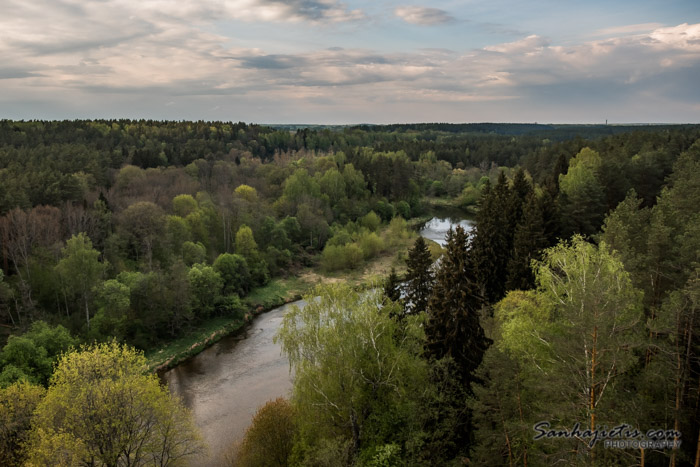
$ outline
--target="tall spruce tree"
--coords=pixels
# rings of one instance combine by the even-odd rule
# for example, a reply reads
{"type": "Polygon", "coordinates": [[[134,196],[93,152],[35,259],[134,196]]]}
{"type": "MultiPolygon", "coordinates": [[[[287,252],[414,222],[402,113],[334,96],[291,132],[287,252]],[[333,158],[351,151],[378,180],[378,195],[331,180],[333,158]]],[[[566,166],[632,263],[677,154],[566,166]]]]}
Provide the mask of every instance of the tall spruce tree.
{"type": "Polygon", "coordinates": [[[513,178],[510,193],[510,204],[508,214],[510,225],[512,228],[511,232],[515,232],[516,227],[522,217],[525,206],[530,196],[533,192],[532,186],[525,176],[524,170],[520,167],[513,178]]]}
{"type": "Polygon", "coordinates": [[[446,251],[441,258],[436,277],[436,281],[428,306],[428,321],[426,325],[426,334],[428,341],[428,351],[434,358],[439,359],[448,356],[454,360],[460,378],[467,388],[472,379],[472,375],[481,362],[485,350],[488,344],[479,321],[478,312],[484,301],[479,294],[473,269],[470,263],[468,252],[468,237],[463,228],[459,226],[454,230],[450,230],[447,235],[446,251]]]}
{"type": "MultiPolygon", "coordinates": [[[[449,381],[462,388],[464,398],[472,397],[472,383],[476,382],[475,372],[481,362],[488,343],[479,321],[478,310],[482,307],[483,300],[479,295],[473,268],[471,267],[468,254],[468,237],[463,228],[459,226],[455,229],[448,232],[446,250],[440,260],[436,276],[436,281],[428,307],[428,319],[425,327],[428,354],[436,361],[445,364],[449,374],[438,378],[440,386],[449,381]]],[[[456,446],[470,446],[473,441],[473,425],[471,419],[471,411],[465,408],[464,399],[445,400],[439,412],[447,414],[461,412],[459,423],[455,424],[451,435],[456,446]]]]}
{"type": "Polygon", "coordinates": [[[497,183],[493,188],[486,184],[482,196],[481,204],[477,217],[476,231],[471,247],[471,255],[476,272],[476,278],[480,288],[480,294],[484,296],[488,303],[494,303],[505,295],[505,285],[507,278],[507,268],[512,246],[513,231],[510,227],[511,222],[508,214],[511,210],[511,193],[505,173],[501,172],[497,183]]]}
{"type": "Polygon", "coordinates": [[[535,195],[531,193],[523,210],[523,214],[515,230],[512,254],[508,264],[508,277],[506,285],[507,290],[527,290],[533,288],[535,284],[531,266],[531,260],[540,258],[540,252],[549,245],[547,240],[541,208],[535,195]]]}
{"type": "Polygon", "coordinates": [[[432,259],[424,239],[419,236],[416,240],[413,247],[409,252],[407,260],[406,286],[405,287],[406,297],[405,314],[414,314],[427,309],[428,301],[430,297],[434,281],[434,274],[432,268],[432,259]]]}

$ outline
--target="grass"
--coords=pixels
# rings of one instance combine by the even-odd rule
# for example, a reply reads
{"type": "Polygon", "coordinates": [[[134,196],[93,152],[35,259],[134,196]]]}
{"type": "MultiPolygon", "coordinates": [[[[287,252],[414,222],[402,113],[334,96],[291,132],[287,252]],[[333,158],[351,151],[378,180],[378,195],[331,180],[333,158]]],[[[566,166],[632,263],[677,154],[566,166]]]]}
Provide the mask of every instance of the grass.
{"type": "Polygon", "coordinates": [[[156,349],[145,352],[150,371],[166,370],[175,366],[190,357],[197,354],[223,337],[242,328],[245,323],[244,319],[236,319],[228,317],[216,317],[202,322],[180,337],[156,349]]]}

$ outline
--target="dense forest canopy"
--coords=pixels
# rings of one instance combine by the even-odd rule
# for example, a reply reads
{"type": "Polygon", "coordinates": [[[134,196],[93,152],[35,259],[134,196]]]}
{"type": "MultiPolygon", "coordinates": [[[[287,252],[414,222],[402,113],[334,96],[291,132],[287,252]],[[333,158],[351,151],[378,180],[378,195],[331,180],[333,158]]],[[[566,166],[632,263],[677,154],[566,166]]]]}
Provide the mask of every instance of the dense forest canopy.
{"type": "MultiPolygon", "coordinates": [[[[636,126],[506,124],[439,124],[270,127],[229,122],[91,121],[4,121],[0,121],[0,323],[6,332],[0,357],[1,402],[24,393],[25,406],[1,406],[12,428],[3,435],[3,458],[18,462],[25,439],[48,450],[57,438],[42,438],[29,421],[35,407],[49,407],[43,387],[56,394],[63,382],[54,372],[56,363],[80,360],[68,352],[82,342],[121,342],[148,351],[182,335],[197,324],[213,319],[241,320],[251,304],[245,299],[260,286],[310,267],[328,274],[359,269],[387,250],[407,259],[406,282],[402,286],[394,273],[384,289],[361,295],[347,287],[317,289],[322,301],[288,316],[280,338],[298,374],[291,406],[279,401],[264,414],[284,413],[289,458],[300,464],[325,465],[323,458],[370,465],[435,465],[470,458],[482,463],[546,465],[556,460],[594,464],[690,465],[697,461],[699,405],[698,310],[700,125],[636,126]],[[682,449],[641,451],[592,449],[580,440],[536,442],[531,426],[542,419],[558,426],[627,424],[671,429],[683,434],[682,449]],[[407,220],[426,214],[432,202],[475,211],[477,227],[471,236],[459,229],[450,233],[441,260],[434,266],[428,246],[419,238],[409,251],[402,251],[412,235],[407,220]],[[349,351],[341,366],[323,343],[349,351]],[[325,336],[322,342],[308,332],[311,325],[325,336]],[[339,377],[318,380],[332,368],[339,377]]],[[[75,457],[87,451],[77,440],[75,457]]],[[[25,455],[40,459],[40,450],[25,455]]]]}

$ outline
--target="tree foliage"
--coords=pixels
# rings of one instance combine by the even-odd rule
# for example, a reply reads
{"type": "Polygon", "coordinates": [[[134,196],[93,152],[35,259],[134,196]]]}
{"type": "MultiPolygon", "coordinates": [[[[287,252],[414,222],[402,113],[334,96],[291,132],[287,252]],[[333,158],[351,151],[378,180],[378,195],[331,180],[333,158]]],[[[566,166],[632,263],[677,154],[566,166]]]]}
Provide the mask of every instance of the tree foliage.
{"type": "Polygon", "coordinates": [[[84,347],[79,351],[66,354],[60,359],[45,397],[38,405],[33,423],[28,455],[28,465],[65,465],[86,464],[117,465],[172,465],[202,452],[202,444],[188,411],[161,386],[154,375],[145,375],[146,361],[142,355],[127,347],[114,343],[84,347]]]}

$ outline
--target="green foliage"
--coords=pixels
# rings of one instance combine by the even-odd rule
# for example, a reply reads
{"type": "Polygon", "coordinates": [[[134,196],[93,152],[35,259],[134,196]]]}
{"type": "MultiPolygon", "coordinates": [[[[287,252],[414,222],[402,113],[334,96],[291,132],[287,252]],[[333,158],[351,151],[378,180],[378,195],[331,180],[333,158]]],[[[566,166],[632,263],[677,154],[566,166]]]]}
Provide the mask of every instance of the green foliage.
{"type": "Polygon", "coordinates": [[[98,311],[92,321],[91,336],[98,340],[102,340],[112,337],[123,338],[127,326],[128,314],[130,307],[130,287],[122,283],[115,279],[111,279],[103,282],[97,290],[97,295],[96,302],[98,306],[98,311]]]}
{"type": "Polygon", "coordinates": [[[252,230],[249,226],[243,225],[238,230],[235,237],[235,247],[236,253],[247,259],[252,258],[257,252],[257,244],[255,241],[252,230]]]}
{"type": "Polygon", "coordinates": [[[258,199],[258,195],[256,189],[248,185],[242,184],[237,187],[234,191],[235,195],[236,195],[249,203],[255,203],[258,199]]]}
{"type": "Polygon", "coordinates": [[[388,275],[383,288],[384,294],[386,298],[392,301],[397,302],[401,299],[401,283],[397,275],[394,267],[392,267],[389,275],[388,275]]]}
{"type": "Polygon", "coordinates": [[[473,379],[473,373],[481,362],[482,356],[488,345],[484,332],[479,322],[479,312],[484,302],[480,295],[475,273],[467,252],[467,234],[460,225],[454,230],[450,230],[447,235],[445,252],[441,258],[435,277],[435,281],[427,307],[428,321],[426,325],[427,347],[432,356],[437,359],[451,357],[455,365],[459,378],[467,388],[473,379]]]}
{"type": "Polygon", "coordinates": [[[189,282],[191,293],[192,306],[198,315],[203,316],[211,316],[214,312],[224,286],[224,281],[215,268],[204,264],[195,264],[189,270],[187,275],[189,282]]]}
{"type": "Polygon", "coordinates": [[[181,194],[174,197],[172,201],[172,209],[174,214],[179,217],[184,218],[190,214],[196,211],[199,207],[197,202],[192,195],[186,194],[181,194]]]}
{"type": "Polygon", "coordinates": [[[329,272],[347,269],[355,269],[362,265],[365,257],[365,255],[361,247],[354,243],[350,243],[342,246],[329,245],[324,248],[321,257],[321,267],[325,270],[329,272]]]}
{"type": "Polygon", "coordinates": [[[166,226],[166,232],[169,248],[168,249],[178,256],[181,252],[183,243],[191,239],[190,227],[185,219],[179,216],[173,215],[168,215],[165,222],[166,226]]]}
{"type": "Polygon", "coordinates": [[[78,343],[64,327],[60,325],[53,327],[42,321],[35,321],[29,331],[19,336],[10,336],[7,343],[0,353],[0,363],[3,369],[0,373],[0,387],[6,387],[19,380],[26,380],[34,384],[47,385],[53,369],[53,365],[62,352],[66,351],[78,343]]]}
{"type": "Polygon", "coordinates": [[[629,397],[622,383],[637,363],[636,349],[643,345],[643,317],[640,292],[634,288],[620,261],[603,242],[598,248],[577,236],[569,243],[563,243],[545,251],[543,261],[536,264],[537,290],[528,292],[510,292],[494,309],[495,330],[492,334],[496,350],[491,351],[479,374],[486,378],[483,389],[474,389],[480,398],[476,406],[479,421],[491,410],[501,419],[501,427],[507,439],[490,431],[488,424],[480,427],[478,452],[480,456],[512,460],[527,455],[532,463],[543,461],[550,455],[573,461],[572,450],[582,450],[583,455],[591,455],[588,447],[576,440],[541,442],[527,454],[533,420],[555,420],[563,426],[573,426],[577,421],[592,429],[603,426],[615,426],[621,420],[633,420],[636,410],[633,403],[620,404],[619,400],[629,397]],[[509,400],[507,394],[521,394],[525,399],[509,400]],[[526,402],[536,396],[541,403],[533,404],[526,402]],[[504,448],[511,440],[517,447],[504,448]]]}
{"type": "Polygon", "coordinates": [[[182,244],[182,258],[185,264],[189,266],[197,263],[201,263],[205,261],[206,257],[206,249],[204,245],[199,242],[195,243],[196,242],[187,241],[182,244]]]}
{"type": "Polygon", "coordinates": [[[363,232],[358,237],[357,244],[362,251],[364,258],[367,259],[373,258],[379,255],[384,249],[384,241],[375,232],[363,232]]]}
{"type": "Polygon", "coordinates": [[[224,253],[215,260],[213,267],[219,274],[223,281],[223,293],[227,295],[230,294],[236,294],[240,296],[244,296],[249,292],[251,284],[251,280],[247,262],[243,255],[224,253]]]}
{"type": "Polygon", "coordinates": [[[270,401],[258,409],[240,444],[235,447],[230,464],[235,466],[246,467],[270,467],[274,466],[285,467],[289,465],[288,460],[292,452],[293,445],[297,432],[294,410],[291,404],[283,398],[279,398],[274,401],[270,401]]]}
{"type": "Polygon", "coordinates": [[[44,387],[33,385],[26,381],[20,381],[4,388],[0,388],[0,464],[10,467],[23,465],[25,460],[24,448],[28,440],[33,412],[44,397],[45,391],[44,387]]]}
{"type": "Polygon", "coordinates": [[[406,261],[407,265],[406,282],[405,288],[406,296],[406,314],[415,314],[427,310],[428,302],[430,298],[435,277],[432,268],[432,259],[424,238],[419,236],[416,240],[413,247],[410,251],[406,261]]]}
{"type": "Polygon", "coordinates": [[[594,234],[599,228],[602,223],[606,209],[604,188],[600,182],[597,173],[601,164],[601,158],[599,154],[589,148],[583,148],[570,162],[566,175],[560,175],[559,182],[564,220],[570,233],[580,233],[586,235],[594,234]]]}
{"type": "Polygon", "coordinates": [[[88,330],[90,327],[90,306],[93,296],[94,289],[99,282],[106,268],[106,264],[99,262],[99,252],[93,249],[90,239],[85,234],[81,233],[72,237],[66,243],[66,247],[62,249],[62,258],[55,267],[64,285],[66,294],[77,298],[84,309],[88,330]]]}
{"type": "Polygon", "coordinates": [[[71,465],[97,462],[106,465],[145,465],[149,464],[172,465],[202,452],[202,444],[189,412],[159,384],[156,376],[143,374],[146,368],[146,360],[142,355],[127,347],[113,343],[92,346],[64,355],[59,362],[45,397],[38,405],[32,425],[31,442],[28,449],[29,465],[71,465]]]}
{"type": "Polygon", "coordinates": [[[119,215],[119,225],[125,237],[131,242],[136,261],[144,257],[149,269],[152,268],[152,263],[154,251],[159,245],[162,240],[165,229],[165,217],[163,209],[153,203],[143,201],[132,204],[119,215]]]}
{"type": "Polygon", "coordinates": [[[295,449],[302,462],[310,462],[327,450],[326,443],[342,448],[335,450],[349,453],[350,459],[364,451],[376,453],[376,448],[391,443],[405,443],[416,426],[420,389],[427,377],[427,364],[419,358],[423,335],[419,317],[409,318],[401,327],[390,315],[393,304],[383,304],[381,291],[354,292],[347,286],[338,285],[316,289],[308,298],[304,308],[294,307],[286,314],[276,340],[280,341],[284,352],[288,357],[295,376],[292,403],[299,414],[300,436],[295,449]]]}
{"type": "Polygon", "coordinates": [[[370,212],[360,219],[359,221],[362,226],[373,232],[377,231],[381,223],[381,219],[374,211],[370,211],[370,212]]]}

